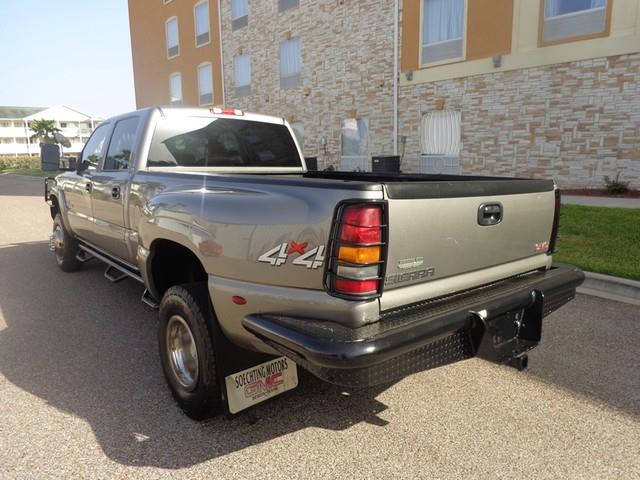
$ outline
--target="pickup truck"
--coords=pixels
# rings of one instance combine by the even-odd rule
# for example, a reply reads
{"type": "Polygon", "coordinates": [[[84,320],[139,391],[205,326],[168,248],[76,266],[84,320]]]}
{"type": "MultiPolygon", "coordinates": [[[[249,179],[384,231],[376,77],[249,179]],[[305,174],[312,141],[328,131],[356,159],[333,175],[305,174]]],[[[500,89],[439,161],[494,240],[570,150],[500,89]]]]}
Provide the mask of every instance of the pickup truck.
{"type": "Polygon", "coordinates": [[[353,388],[388,383],[417,372],[476,356],[522,369],[527,366],[527,352],[540,343],[543,318],[573,298],[584,277],[576,267],[551,263],[559,225],[560,194],[553,180],[462,176],[309,171],[291,128],[284,119],[223,108],[152,107],[108,119],[95,129],[77,161],[78,168],[45,181],[45,197],[54,223],[49,245],[61,270],[71,273],[93,259],[106,264],[105,276],[114,283],[130,278],[144,284],[143,302],[159,310],[159,347],[163,373],[174,397],[187,415],[198,420],[223,412],[234,413],[297,386],[299,366],[327,382],[353,388]]]}

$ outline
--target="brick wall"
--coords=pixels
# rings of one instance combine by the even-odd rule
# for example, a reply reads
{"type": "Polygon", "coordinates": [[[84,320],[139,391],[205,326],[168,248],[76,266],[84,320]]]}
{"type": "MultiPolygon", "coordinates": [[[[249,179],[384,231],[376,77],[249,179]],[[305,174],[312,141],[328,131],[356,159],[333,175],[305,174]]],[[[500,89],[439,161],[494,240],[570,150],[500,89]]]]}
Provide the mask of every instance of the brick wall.
{"type": "Polygon", "coordinates": [[[421,113],[435,109],[435,99],[445,98],[445,108],[461,110],[462,134],[461,172],[465,174],[513,175],[556,179],[561,186],[595,187],[603,185],[603,176],[614,176],[621,170],[623,179],[640,188],[640,53],[444,81],[413,86],[401,87],[399,133],[407,136],[404,165],[411,170],[417,169],[417,158],[420,151],[419,134],[421,113]]]}
{"type": "Polygon", "coordinates": [[[342,119],[360,117],[369,119],[370,135],[370,154],[392,154],[393,4],[391,0],[376,1],[300,0],[300,6],[281,13],[277,11],[277,1],[264,1],[250,2],[248,26],[232,32],[230,2],[222,2],[222,25],[226,104],[246,110],[285,117],[291,122],[303,122],[305,131],[304,152],[306,156],[319,156],[319,167],[338,162],[340,150],[340,131],[342,119]],[[279,44],[290,35],[301,37],[302,86],[289,90],[281,90],[279,82],[279,44]],[[233,57],[241,51],[252,55],[252,74],[251,95],[236,99],[233,78],[233,57]],[[320,143],[322,136],[327,139],[326,154],[320,143]]]}
{"type": "MultiPolygon", "coordinates": [[[[640,53],[400,87],[399,96],[399,135],[406,137],[402,170],[417,171],[420,148],[420,120],[423,113],[434,109],[436,98],[446,99],[445,108],[460,110],[462,117],[462,136],[461,171],[465,174],[513,175],[555,179],[563,186],[601,186],[605,175],[614,176],[618,171],[636,187],[640,187],[640,53]]],[[[345,118],[360,117],[370,120],[370,155],[392,155],[393,1],[300,0],[300,6],[278,14],[276,1],[250,2],[248,26],[232,32],[230,2],[222,2],[222,30],[226,104],[247,110],[286,117],[291,122],[302,122],[305,130],[304,152],[306,156],[319,156],[319,167],[339,164],[341,123],[345,118]],[[302,86],[281,91],[279,80],[279,44],[291,35],[301,37],[302,86]],[[233,78],[233,56],[242,52],[252,55],[252,95],[236,98],[233,78]],[[326,149],[320,145],[323,137],[327,140],[326,149]]]]}

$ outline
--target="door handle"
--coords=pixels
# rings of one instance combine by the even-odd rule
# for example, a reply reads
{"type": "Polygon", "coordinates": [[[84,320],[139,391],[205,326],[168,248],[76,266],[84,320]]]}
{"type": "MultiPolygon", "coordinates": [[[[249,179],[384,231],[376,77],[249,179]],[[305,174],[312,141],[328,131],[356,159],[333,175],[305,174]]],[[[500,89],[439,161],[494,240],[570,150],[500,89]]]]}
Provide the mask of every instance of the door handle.
{"type": "Polygon", "coordinates": [[[92,182],[87,182],[85,185],[85,191],[89,193],[93,192],[92,191],[92,182]]]}
{"type": "Polygon", "coordinates": [[[118,186],[114,187],[113,187],[111,191],[111,197],[114,199],[119,199],[120,197],[120,187],[116,187],[118,186]]]}

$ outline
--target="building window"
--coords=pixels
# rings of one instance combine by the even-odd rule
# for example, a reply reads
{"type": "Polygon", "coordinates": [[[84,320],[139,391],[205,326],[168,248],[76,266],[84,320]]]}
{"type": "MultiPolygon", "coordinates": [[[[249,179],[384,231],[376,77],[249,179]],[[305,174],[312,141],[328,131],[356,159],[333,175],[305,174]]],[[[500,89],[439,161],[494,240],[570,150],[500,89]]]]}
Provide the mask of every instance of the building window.
{"type": "Polygon", "coordinates": [[[299,6],[299,0],[278,0],[278,12],[282,12],[291,8],[293,8],[299,6]]]}
{"type": "Polygon", "coordinates": [[[465,0],[422,0],[422,39],[421,60],[422,64],[431,64],[463,58],[464,50],[464,32],[465,0]]]}
{"type": "Polygon", "coordinates": [[[181,73],[175,73],[169,76],[169,80],[170,102],[171,105],[182,105],[182,88],[181,73]]]}
{"type": "Polygon", "coordinates": [[[341,134],[341,170],[346,171],[366,171],[370,170],[369,148],[369,123],[367,118],[353,118],[342,121],[341,134]]]}
{"type": "Polygon", "coordinates": [[[295,122],[290,124],[296,138],[298,144],[301,150],[304,150],[304,124],[301,122],[295,122]]]}
{"type": "Polygon", "coordinates": [[[213,102],[213,86],[212,63],[206,63],[198,67],[197,74],[198,81],[199,101],[199,105],[211,105],[213,102]]]}
{"type": "Polygon", "coordinates": [[[582,37],[596,35],[605,33],[607,29],[607,0],[543,0],[543,14],[542,43],[549,43],[582,37]]]}
{"type": "Polygon", "coordinates": [[[287,89],[295,87],[300,84],[301,58],[300,47],[301,42],[299,37],[295,37],[280,43],[280,85],[282,89],[287,89]]]}
{"type": "Polygon", "coordinates": [[[166,21],[165,28],[166,40],[167,54],[168,58],[173,58],[179,55],[179,37],[178,22],[177,17],[172,17],[166,21]]]}
{"type": "Polygon", "coordinates": [[[6,121],[2,120],[4,121],[0,121],[0,128],[7,128],[12,127],[12,122],[10,121],[6,121]]]}
{"type": "Polygon", "coordinates": [[[196,48],[210,43],[210,28],[209,5],[208,0],[205,0],[195,5],[194,10],[195,38],[196,48]]]}
{"type": "Polygon", "coordinates": [[[248,25],[248,0],[232,0],[231,6],[232,8],[232,30],[236,30],[240,28],[244,27],[248,25]]]}
{"type": "Polygon", "coordinates": [[[234,76],[236,97],[239,97],[247,95],[251,93],[251,58],[250,54],[242,54],[234,57],[234,76]]]}
{"type": "Polygon", "coordinates": [[[459,111],[447,110],[431,111],[423,115],[421,125],[421,153],[419,169],[421,173],[436,174],[458,174],[460,170],[459,165],[459,158],[461,147],[461,115],[459,111]]]}

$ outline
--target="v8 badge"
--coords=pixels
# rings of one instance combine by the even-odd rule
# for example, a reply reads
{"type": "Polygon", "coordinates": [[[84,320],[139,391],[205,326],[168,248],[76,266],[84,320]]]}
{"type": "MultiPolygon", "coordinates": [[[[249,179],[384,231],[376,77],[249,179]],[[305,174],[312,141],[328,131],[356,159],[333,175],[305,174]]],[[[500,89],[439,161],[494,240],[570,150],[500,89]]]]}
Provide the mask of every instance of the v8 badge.
{"type": "Polygon", "coordinates": [[[324,254],[326,247],[322,245],[306,251],[309,242],[298,243],[291,240],[291,244],[287,243],[282,243],[262,254],[257,261],[268,263],[274,266],[280,266],[286,263],[290,255],[297,253],[298,255],[292,262],[293,265],[298,265],[303,266],[309,269],[316,269],[322,266],[325,259],[324,254]]]}

